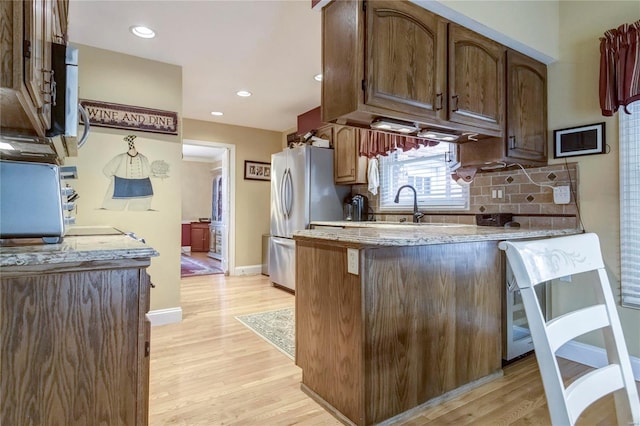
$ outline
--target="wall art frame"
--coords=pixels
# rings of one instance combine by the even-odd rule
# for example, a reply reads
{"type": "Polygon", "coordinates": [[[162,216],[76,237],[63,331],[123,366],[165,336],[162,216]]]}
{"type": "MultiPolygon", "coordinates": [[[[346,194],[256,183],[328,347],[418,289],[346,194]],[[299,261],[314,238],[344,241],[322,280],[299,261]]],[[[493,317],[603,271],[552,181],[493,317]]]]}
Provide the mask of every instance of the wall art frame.
{"type": "Polygon", "coordinates": [[[244,165],[244,180],[250,180],[271,181],[271,164],[266,162],[262,162],[245,160],[244,165]]]}
{"type": "Polygon", "coordinates": [[[600,154],[604,154],[606,149],[606,133],[605,122],[557,130],[554,131],[554,158],[559,158],[577,156],[600,154]]]}

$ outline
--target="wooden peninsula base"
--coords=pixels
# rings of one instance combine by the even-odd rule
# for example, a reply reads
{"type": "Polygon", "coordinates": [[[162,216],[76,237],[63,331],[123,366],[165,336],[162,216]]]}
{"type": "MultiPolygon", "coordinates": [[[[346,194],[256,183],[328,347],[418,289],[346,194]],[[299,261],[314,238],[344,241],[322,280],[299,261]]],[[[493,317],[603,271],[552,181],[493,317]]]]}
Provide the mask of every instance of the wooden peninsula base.
{"type": "Polygon", "coordinates": [[[332,241],[296,236],[296,363],[302,370],[302,388],[347,424],[368,425],[379,423],[451,391],[501,371],[501,300],[503,281],[502,262],[496,241],[484,241],[405,246],[370,246],[341,241],[332,241]],[[347,271],[347,248],[357,249],[358,276],[347,271]]]}

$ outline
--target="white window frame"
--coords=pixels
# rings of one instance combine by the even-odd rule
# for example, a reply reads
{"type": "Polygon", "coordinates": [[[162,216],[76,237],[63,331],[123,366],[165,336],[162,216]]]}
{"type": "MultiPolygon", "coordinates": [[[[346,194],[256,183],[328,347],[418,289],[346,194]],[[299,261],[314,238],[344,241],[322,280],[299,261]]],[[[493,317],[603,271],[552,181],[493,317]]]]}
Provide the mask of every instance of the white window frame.
{"type": "Polygon", "coordinates": [[[640,101],[637,101],[626,107],[632,114],[626,114],[621,108],[618,113],[619,117],[619,158],[620,180],[620,242],[621,264],[621,302],[623,306],[640,309],[640,213],[640,144],[640,101]]]}
{"type": "Polygon", "coordinates": [[[413,149],[404,153],[400,150],[379,157],[380,169],[380,189],[379,208],[381,212],[413,211],[413,191],[406,189],[402,190],[398,205],[393,201],[399,187],[406,184],[412,184],[418,192],[418,210],[423,211],[464,211],[470,208],[469,186],[460,186],[450,176],[456,163],[457,145],[442,142],[433,147],[422,146],[417,150],[413,149]],[[420,166],[420,171],[423,176],[412,176],[409,172],[398,179],[399,168],[405,165],[412,167],[420,166]],[[434,195],[429,192],[428,184],[435,179],[433,185],[442,190],[441,195],[434,195]],[[426,155],[423,157],[416,156],[417,151],[426,155]],[[397,157],[411,157],[404,160],[399,161],[397,157]],[[430,164],[433,168],[432,173],[429,172],[430,164]],[[433,174],[429,179],[428,174],[433,174]]]}

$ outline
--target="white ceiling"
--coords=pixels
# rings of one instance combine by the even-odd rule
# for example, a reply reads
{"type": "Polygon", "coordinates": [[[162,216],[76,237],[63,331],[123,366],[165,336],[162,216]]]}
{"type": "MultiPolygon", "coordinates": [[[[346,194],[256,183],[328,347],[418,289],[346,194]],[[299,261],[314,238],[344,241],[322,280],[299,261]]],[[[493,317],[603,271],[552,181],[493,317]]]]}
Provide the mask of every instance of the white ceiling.
{"type": "Polygon", "coordinates": [[[160,1],[71,0],[69,8],[69,39],[71,43],[83,44],[182,66],[183,78],[183,117],[188,118],[279,131],[296,128],[298,115],[320,105],[321,84],[312,78],[321,71],[321,13],[311,9],[311,0],[288,0],[160,1]],[[144,25],[154,29],[157,34],[156,38],[146,40],[134,36],[128,31],[131,25],[144,25]],[[254,95],[243,99],[235,94],[239,90],[250,90],[254,95]],[[220,117],[211,116],[211,111],[221,111],[225,114],[220,117]]]}

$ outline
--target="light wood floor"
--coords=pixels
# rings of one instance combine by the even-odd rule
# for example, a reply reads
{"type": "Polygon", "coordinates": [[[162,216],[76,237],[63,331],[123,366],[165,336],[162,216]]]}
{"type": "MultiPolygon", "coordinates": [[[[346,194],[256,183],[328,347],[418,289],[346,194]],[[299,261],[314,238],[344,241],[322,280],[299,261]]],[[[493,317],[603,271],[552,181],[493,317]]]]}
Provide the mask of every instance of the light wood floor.
{"type": "MultiPolygon", "coordinates": [[[[181,285],[183,319],[181,323],[152,328],[151,348],[150,425],[340,425],[335,419],[300,390],[301,370],[285,355],[236,320],[234,316],[294,306],[294,296],[271,286],[266,276],[228,277],[221,275],[185,277],[181,285]]],[[[439,405],[426,409],[398,425],[548,425],[550,421],[535,359],[531,356],[505,367],[503,377],[439,405]]],[[[605,398],[584,412],[578,425],[616,425],[612,398],[605,398]]],[[[567,379],[573,379],[588,370],[585,366],[565,361],[562,367],[567,379]]]]}

